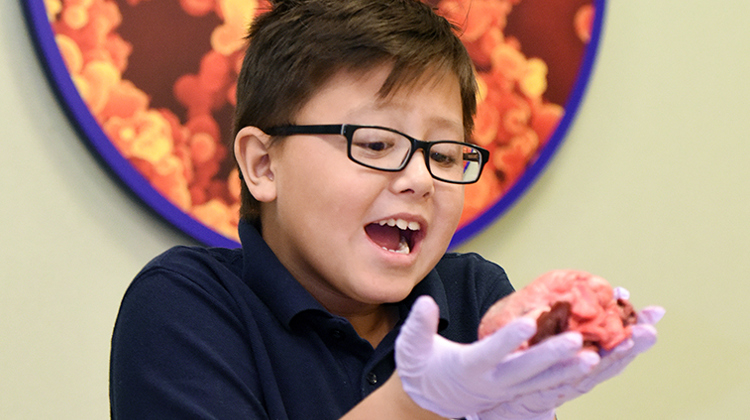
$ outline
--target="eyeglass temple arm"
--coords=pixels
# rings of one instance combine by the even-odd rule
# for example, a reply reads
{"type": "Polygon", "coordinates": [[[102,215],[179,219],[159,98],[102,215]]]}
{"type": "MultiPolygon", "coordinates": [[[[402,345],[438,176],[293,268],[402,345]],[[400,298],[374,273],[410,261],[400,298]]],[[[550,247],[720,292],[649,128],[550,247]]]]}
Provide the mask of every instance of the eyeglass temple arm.
{"type": "Polygon", "coordinates": [[[268,129],[266,133],[270,135],[281,135],[279,136],[298,134],[339,134],[343,135],[346,125],[341,124],[337,125],[291,125],[275,127],[268,129]]]}

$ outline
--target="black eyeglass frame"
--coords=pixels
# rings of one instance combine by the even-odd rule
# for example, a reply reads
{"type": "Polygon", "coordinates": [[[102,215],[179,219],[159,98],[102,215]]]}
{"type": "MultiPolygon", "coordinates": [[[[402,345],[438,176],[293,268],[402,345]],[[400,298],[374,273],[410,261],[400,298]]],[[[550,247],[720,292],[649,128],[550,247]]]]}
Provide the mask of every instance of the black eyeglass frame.
{"type": "Polygon", "coordinates": [[[419,140],[401,132],[387,127],[368,125],[340,124],[336,125],[289,125],[273,127],[263,131],[267,134],[273,136],[308,135],[343,135],[347,141],[347,155],[350,160],[360,165],[373,169],[389,172],[400,172],[407,166],[417,149],[423,149],[426,168],[433,178],[444,182],[458,184],[471,184],[477,182],[481,176],[484,166],[488,161],[491,152],[475,144],[450,140],[428,141],[419,140]],[[368,128],[384,130],[403,136],[411,142],[410,151],[398,168],[388,169],[366,164],[354,158],[351,152],[354,132],[361,128],[368,128]],[[458,181],[446,179],[435,175],[430,168],[430,148],[436,144],[454,144],[471,147],[479,152],[480,156],[479,169],[476,180],[466,181],[458,181]]]}

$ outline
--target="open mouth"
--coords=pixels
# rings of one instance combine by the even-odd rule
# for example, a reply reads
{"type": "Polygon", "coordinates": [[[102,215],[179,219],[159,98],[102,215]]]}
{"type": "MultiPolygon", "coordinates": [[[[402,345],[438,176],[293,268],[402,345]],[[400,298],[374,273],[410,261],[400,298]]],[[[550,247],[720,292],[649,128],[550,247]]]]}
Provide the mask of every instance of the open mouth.
{"type": "Polygon", "coordinates": [[[403,254],[409,254],[416,244],[421,232],[421,225],[417,222],[391,218],[374,223],[365,226],[365,230],[370,239],[382,248],[388,251],[403,254]]]}

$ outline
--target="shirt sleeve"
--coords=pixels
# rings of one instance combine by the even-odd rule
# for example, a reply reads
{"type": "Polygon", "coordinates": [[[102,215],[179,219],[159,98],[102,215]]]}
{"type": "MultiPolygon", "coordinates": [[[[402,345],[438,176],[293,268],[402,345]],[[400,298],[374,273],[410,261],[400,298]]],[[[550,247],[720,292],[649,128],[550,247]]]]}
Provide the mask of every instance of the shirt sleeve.
{"type": "Polygon", "coordinates": [[[268,419],[262,403],[262,394],[244,324],[229,293],[219,286],[163,268],[143,271],[134,281],[124,296],[113,333],[110,366],[110,398],[112,419],[268,419]]]}

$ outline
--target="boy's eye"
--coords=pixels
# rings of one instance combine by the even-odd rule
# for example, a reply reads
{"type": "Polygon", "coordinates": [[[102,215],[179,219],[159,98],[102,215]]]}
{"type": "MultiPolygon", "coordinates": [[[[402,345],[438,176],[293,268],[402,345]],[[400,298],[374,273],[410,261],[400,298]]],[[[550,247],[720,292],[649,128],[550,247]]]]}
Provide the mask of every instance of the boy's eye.
{"type": "Polygon", "coordinates": [[[394,147],[393,143],[382,140],[372,139],[366,140],[358,140],[352,143],[353,146],[360,150],[361,153],[378,154],[385,154],[394,147]]]}
{"type": "Polygon", "coordinates": [[[452,166],[456,164],[456,159],[452,156],[437,152],[430,152],[430,159],[434,162],[444,166],[452,166]]]}
{"type": "Polygon", "coordinates": [[[410,141],[395,133],[379,129],[361,128],[356,131],[352,140],[352,152],[362,158],[375,158],[388,155],[395,151],[408,150],[410,146],[410,141]]]}
{"type": "Polygon", "coordinates": [[[368,149],[366,150],[375,151],[383,151],[393,146],[381,141],[371,141],[369,142],[362,142],[357,145],[361,147],[368,149]]]}
{"type": "Polygon", "coordinates": [[[450,143],[439,143],[432,146],[430,150],[430,161],[444,167],[452,167],[458,165],[462,160],[463,153],[462,152],[462,146],[450,143]]]}

